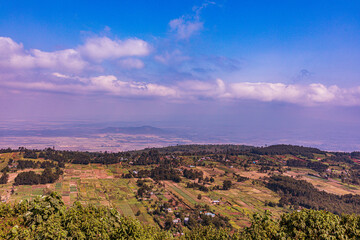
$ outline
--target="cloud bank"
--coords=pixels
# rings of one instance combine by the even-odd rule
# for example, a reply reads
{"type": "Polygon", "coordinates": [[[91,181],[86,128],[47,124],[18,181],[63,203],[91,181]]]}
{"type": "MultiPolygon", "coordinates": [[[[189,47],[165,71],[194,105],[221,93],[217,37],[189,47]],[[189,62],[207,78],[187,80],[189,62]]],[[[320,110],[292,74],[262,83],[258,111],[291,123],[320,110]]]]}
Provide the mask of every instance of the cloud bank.
{"type": "MultiPolygon", "coordinates": [[[[106,37],[97,37],[87,39],[84,45],[81,45],[76,48],[50,52],[46,52],[36,49],[25,50],[21,43],[17,43],[10,38],[6,37],[0,37],[0,68],[2,72],[18,70],[27,70],[42,69],[56,71],[74,72],[77,73],[92,67],[94,62],[98,64],[106,60],[112,60],[127,57],[142,57],[148,55],[150,52],[150,45],[146,42],[139,39],[113,40],[106,37]]],[[[134,67],[139,67],[139,60],[134,59],[133,62],[138,64],[134,67]]]]}
{"type": "MultiPolygon", "coordinates": [[[[241,101],[248,100],[266,102],[282,102],[307,106],[324,105],[360,106],[360,85],[352,88],[342,88],[336,85],[327,86],[319,83],[301,84],[288,84],[277,82],[260,82],[240,81],[236,79],[226,82],[219,78],[198,79],[188,72],[177,72],[176,66],[184,62],[191,66],[199,60],[184,55],[178,50],[169,51],[162,55],[155,55],[151,64],[156,67],[156,64],[165,65],[180,77],[172,82],[170,78],[163,82],[160,75],[148,75],[151,77],[144,77],[148,72],[144,71],[145,63],[141,58],[151,55],[153,49],[149,43],[143,40],[135,38],[130,38],[122,40],[105,37],[97,37],[89,38],[81,45],[72,48],[56,51],[48,52],[37,49],[25,49],[22,43],[18,43],[7,37],[0,37],[0,86],[4,89],[50,92],[74,94],[106,96],[106,95],[125,98],[162,98],[168,101],[184,102],[195,101],[241,101]],[[120,70],[120,74],[114,74],[104,69],[102,64],[110,63],[120,70]],[[121,74],[121,70],[127,73],[132,70],[141,71],[141,75],[121,74]]],[[[210,58],[206,56],[203,66],[210,68],[212,72],[239,70],[238,62],[228,58],[215,56],[210,58]]],[[[187,22],[181,18],[170,22],[181,38],[188,38],[200,27],[193,22],[187,22]]],[[[196,70],[200,76],[205,74],[207,70],[200,65],[196,70]]],[[[204,6],[194,10],[196,17],[204,6]]]]}
{"type": "Polygon", "coordinates": [[[265,102],[283,102],[306,106],[317,106],[322,104],[344,106],[360,106],[360,86],[353,88],[339,88],[337,85],[327,86],[317,83],[306,85],[301,85],[277,83],[270,83],[262,82],[258,83],[244,82],[226,83],[222,80],[218,79],[212,82],[194,81],[184,81],[171,85],[133,81],[123,81],[112,75],[104,75],[93,77],[84,78],[67,76],[59,73],[53,73],[54,77],[64,80],[55,82],[38,81],[34,82],[1,82],[2,85],[10,88],[40,91],[46,91],[75,94],[97,94],[129,98],[163,98],[169,101],[178,101],[185,102],[201,100],[233,101],[250,100],[265,102]]]}

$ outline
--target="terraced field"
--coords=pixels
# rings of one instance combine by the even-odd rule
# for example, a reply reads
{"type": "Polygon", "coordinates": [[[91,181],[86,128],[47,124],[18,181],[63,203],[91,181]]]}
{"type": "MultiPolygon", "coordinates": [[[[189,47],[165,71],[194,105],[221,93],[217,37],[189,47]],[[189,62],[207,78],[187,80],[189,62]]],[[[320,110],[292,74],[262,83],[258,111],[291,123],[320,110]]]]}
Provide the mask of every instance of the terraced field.
{"type": "MultiPolygon", "coordinates": [[[[18,173],[22,171],[29,171],[30,169],[9,173],[9,183],[0,186],[1,200],[8,202],[15,202],[36,197],[50,191],[55,191],[61,193],[65,204],[69,206],[78,201],[85,204],[90,204],[108,206],[115,208],[124,215],[139,218],[143,223],[156,224],[152,216],[147,211],[152,208],[154,203],[160,200],[167,202],[172,199],[179,202],[179,208],[186,209],[191,212],[198,204],[210,206],[211,212],[227,217],[232,225],[236,228],[248,225],[250,216],[254,213],[269,209],[276,218],[283,213],[290,210],[285,208],[265,206],[265,201],[278,202],[280,198],[278,195],[259,183],[258,179],[269,175],[254,170],[246,171],[242,169],[223,165],[207,167],[196,166],[195,170],[201,170],[206,177],[214,177],[214,183],[207,183],[207,186],[222,185],[223,181],[232,179],[234,184],[230,190],[214,190],[205,192],[192,188],[187,188],[186,183],[193,180],[183,179],[179,184],[172,181],[161,181],[157,184],[150,179],[148,180],[158,186],[150,198],[140,201],[135,197],[139,188],[136,183],[137,178],[122,178],[122,175],[137,169],[151,169],[147,166],[135,166],[118,164],[109,165],[93,164],[86,165],[66,164],[64,173],[58,181],[52,184],[48,184],[28,186],[13,186],[14,180],[18,173]],[[233,173],[250,178],[243,182],[236,182],[233,177],[233,173]],[[213,200],[219,200],[220,204],[213,204],[213,200]],[[197,199],[200,194],[202,199],[197,199]]],[[[345,194],[349,193],[360,194],[360,187],[346,184],[334,179],[327,180],[316,177],[316,172],[308,169],[294,168],[290,171],[286,171],[284,175],[307,180],[319,189],[338,194],[345,194]]],[[[20,160],[20,156],[15,153],[0,154],[0,168],[6,166],[9,159],[20,160]]],[[[38,172],[44,171],[41,169],[31,169],[38,172]]],[[[45,161],[41,159],[35,161],[45,161]]]]}

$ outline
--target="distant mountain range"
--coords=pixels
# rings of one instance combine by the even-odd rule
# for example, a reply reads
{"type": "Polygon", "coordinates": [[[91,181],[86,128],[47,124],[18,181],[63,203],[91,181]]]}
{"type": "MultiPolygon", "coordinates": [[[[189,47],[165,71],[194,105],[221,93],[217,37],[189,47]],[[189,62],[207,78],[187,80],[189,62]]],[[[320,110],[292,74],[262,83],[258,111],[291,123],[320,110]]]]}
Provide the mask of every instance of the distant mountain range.
{"type": "Polygon", "coordinates": [[[143,134],[162,135],[166,135],[171,133],[171,131],[165,130],[163,129],[150,126],[141,126],[139,127],[109,127],[102,129],[99,130],[99,133],[115,133],[134,134],[143,134]]]}
{"type": "Polygon", "coordinates": [[[0,129],[0,137],[18,137],[27,136],[50,137],[62,137],[66,136],[70,137],[81,136],[87,136],[97,134],[105,134],[120,133],[134,135],[168,135],[175,132],[170,130],[166,130],[150,126],[142,126],[138,127],[114,127],[98,128],[80,127],[72,128],[50,129],[42,129],[28,130],[6,129],[0,129]]]}

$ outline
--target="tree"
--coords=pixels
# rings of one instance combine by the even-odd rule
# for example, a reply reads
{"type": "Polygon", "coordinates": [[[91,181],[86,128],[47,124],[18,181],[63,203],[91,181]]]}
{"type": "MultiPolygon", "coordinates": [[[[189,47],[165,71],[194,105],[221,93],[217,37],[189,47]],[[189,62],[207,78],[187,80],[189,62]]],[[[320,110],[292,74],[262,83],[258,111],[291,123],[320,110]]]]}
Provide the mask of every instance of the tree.
{"type": "Polygon", "coordinates": [[[200,194],[198,194],[197,199],[200,200],[202,199],[202,195],[200,194]]]}
{"type": "Polygon", "coordinates": [[[232,184],[233,183],[229,180],[224,180],[223,183],[223,188],[221,189],[225,190],[229,190],[231,188],[232,184]]]}
{"type": "Polygon", "coordinates": [[[5,172],[4,172],[0,179],[0,184],[6,184],[8,181],[9,175],[5,172]]]}

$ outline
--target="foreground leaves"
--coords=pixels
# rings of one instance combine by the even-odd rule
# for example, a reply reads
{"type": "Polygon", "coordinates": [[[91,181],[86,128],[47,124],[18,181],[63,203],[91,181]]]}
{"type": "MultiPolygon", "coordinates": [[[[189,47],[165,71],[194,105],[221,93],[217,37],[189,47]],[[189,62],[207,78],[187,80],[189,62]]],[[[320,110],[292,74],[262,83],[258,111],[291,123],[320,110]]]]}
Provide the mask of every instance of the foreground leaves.
{"type": "Polygon", "coordinates": [[[142,225],[139,221],[122,216],[114,209],[89,205],[83,205],[77,202],[71,207],[67,209],[58,193],[51,193],[50,195],[39,197],[31,201],[23,201],[13,205],[0,203],[0,239],[98,239],[134,239],[138,240],[147,239],[159,240],[163,239],[208,240],[225,240],[229,239],[240,240],[274,239],[278,240],[293,239],[317,239],[321,240],[340,239],[360,239],[360,217],[353,215],[339,216],[325,211],[307,210],[295,211],[291,213],[282,215],[281,220],[274,220],[268,211],[263,214],[254,214],[251,226],[236,232],[231,232],[227,229],[213,226],[201,227],[185,231],[183,235],[175,237],[169,232],[155,227],[142,225]]]}

